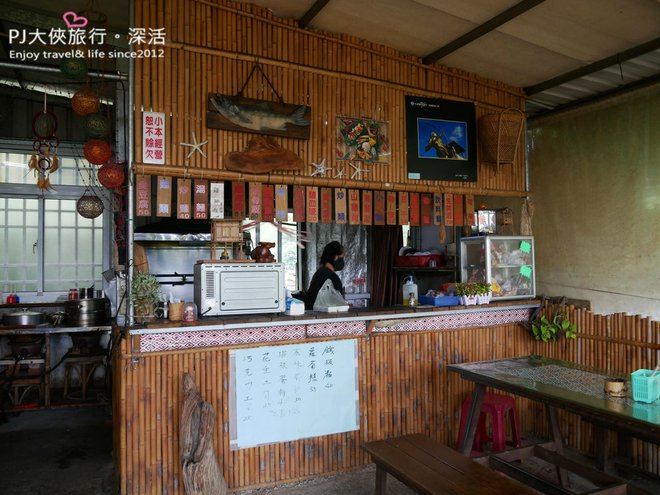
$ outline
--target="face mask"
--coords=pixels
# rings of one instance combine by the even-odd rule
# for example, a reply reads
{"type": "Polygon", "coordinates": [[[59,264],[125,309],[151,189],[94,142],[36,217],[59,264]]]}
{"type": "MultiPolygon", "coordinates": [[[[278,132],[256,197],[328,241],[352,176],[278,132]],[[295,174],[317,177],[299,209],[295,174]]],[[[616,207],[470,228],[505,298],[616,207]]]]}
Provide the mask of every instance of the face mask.
{"type": "Polygon", "coordinates": [[[339,259],[333,261],[332,264],[335,271],[339,271],[343,269],[345,265],[344,259],[342,258],[337,258],[339,259]]]}

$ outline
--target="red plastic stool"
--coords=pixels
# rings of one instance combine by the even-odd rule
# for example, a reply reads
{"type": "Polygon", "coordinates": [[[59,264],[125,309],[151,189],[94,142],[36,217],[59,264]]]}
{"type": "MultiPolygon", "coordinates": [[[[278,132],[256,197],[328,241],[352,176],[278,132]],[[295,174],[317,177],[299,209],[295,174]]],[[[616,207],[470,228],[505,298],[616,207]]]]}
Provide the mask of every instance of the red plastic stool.
{"type": "MultiPolygon", "coordinates": [[[[483,445],[485,441],[492,441],[491,452],[500,452],[505,450],[507,444],[520,448],[520,428],[517,415],[515,401],[512,397],[488,392],[485,393],[472,449],[480,452],[484,451],[483,445]],[[507,441],[505,417],[508,413],[512,437],[511,441],[507,441]],[[492,430],[492,437],[488,437],[486,433],[486,415],[490,415],[492,430]]],[[[463,401],[460,422],[457,446],[461,449],[461,441],[471,406],[472,396],[468,395],[463,401]]]]}

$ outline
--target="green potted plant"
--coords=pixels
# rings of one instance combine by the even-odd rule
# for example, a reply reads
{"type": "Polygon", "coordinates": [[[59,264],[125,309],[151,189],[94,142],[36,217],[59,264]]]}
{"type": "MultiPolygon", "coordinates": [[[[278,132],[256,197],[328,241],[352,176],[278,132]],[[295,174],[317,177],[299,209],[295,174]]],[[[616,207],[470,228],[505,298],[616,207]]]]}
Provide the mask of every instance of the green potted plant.
{"type": "Polygon", "coordinates": [[[153,318],[155,309],[160,297],[160,286],[156,277],[148,272],[134,272],[131,284],[131,294],[133,301],[134,309],[134,313],[138,322],[143,323],[149,319],[153,318]]]}
{"type": "Polygon", "coordinates": [[[460,283],[455,286],[456,290],[456,294],[460,299],[460,303],[463,305],[476,305],[477,301],[476,284],[470,283],[460,283]]]}
{"type": "Polygon", "coordinates": [[[563,336],[568,339],[575,339],[577,336],[576,325],[571,323],[564,312],[557,312],[550,320],[543,314],[538,320],[531,322],[531,330],[536,340],[540,340],[544,342],[555,341],[559,340],[563,336]]]}
{"type": "Polygon", "coordinates": [[[476,285],[475,289],[477,297],[477,304],[488,304],[490,301],[492,293],[491,288],[491,283],[477,283],[473,285],[476,285]]]}

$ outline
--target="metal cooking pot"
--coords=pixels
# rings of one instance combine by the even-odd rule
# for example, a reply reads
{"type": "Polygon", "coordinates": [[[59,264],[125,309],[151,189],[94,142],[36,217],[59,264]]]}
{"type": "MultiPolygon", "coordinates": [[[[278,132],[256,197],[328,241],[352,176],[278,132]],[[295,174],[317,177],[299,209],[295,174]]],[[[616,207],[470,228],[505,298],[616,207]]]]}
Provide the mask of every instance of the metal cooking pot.
{"type": "Polygon", "coordinates": [[[110,310],[110,304],[108,298],[90,298],[74,301],[65,301],[66,325],[71,326],[81,327],[102,325],[107,324],[111,317],[110,310]]]}
{"type": "Polygon", "coordinates": [[[11,326],[34,325],[38,325],[44,323],[46,319],[46,315],[40,312],[24,309],[16,312],[6,313],[3,316],[3,321],[4,325],[11,326]]]}

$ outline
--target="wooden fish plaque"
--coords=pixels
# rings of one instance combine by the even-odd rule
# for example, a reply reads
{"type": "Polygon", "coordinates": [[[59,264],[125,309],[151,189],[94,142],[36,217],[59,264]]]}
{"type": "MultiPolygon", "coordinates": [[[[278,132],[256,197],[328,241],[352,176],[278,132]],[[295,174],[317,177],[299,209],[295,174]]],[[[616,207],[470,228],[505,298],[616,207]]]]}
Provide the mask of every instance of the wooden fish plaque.
{"type": "Polygon", "coordinates": [[[345,224],[347,221],[347,205],[346,188],[336,188],[334,191],[335,219],[336,224],[345,224]]]}
{"type": "Polygon", "coordinates": [[[386,225],[396,225],[397,221],[397,213],[396,192],[388,191],[386,194],[386,225]]]}
{"type": "Polygon", "coordinates": [[[442,225],[442,210],[443,200],[442,193],[438,192],[433,194],[433,221],[434,225],[442,225]]]}
{"type": "Polygon", "coordinates": [[[425,194],[421,194],[421,226],[430,226],[432,222],[432,195],[424,193],[425,194]]]}
{"type": "Polygon", "coordinates": [[[208,180],[202,179],[195,179],[194,183],[193,198],[193,211],[194,219],[208,219],[209,188],[208,187],[208,180]]]}
{"type": "Polygon", "coordinates": [[[409,204],[409,208],[410,212],[409,216],[410,220],[410,226],[420,226],[420,193],[410,193],[409,198],[410,203],[409,204]]]}
{"type": "Polygon", "coordinates": [[[214,93],[209,93],[207,103],[207,127],[232,131],[239,131],[269,135],[302,139],[310,139],[311,107],[304,105],[296,105],[214,93]]]}
{"type": "Polygon", "coordinates": [[[136,207],[135,205],[136,216],[151,216],[151,176],[140,175],[136,177],[136,207]]]}
{"type": "Polygon", "coordinates": [[[360,194],[359,190],[353,189],[348,190],[349,206],[349,224],[356,225],[360,225],[360,194]]]}
{"type": "Polygon", "coordinates": [[[262,184],[255,182],[249,182],[249,195],[250,199],[249,208],[249,218],[252,220],[261,221],[262,217],[262,184]]]}
{"type": "Polygon", "coordinates": [[[320,190],[320,222],[324,224],[328,224],[332,222],[332,189],[330,188],[321,187],[320,190]]]}
{"type": "Polygon", "coordinates": [[[158,176],[157,181],[157,208],[156,217],[170,217],[171,215],[172,189],[171,190],[172,179],[171,177],[163,176],[158,176]]]}
{"type": "Polygon", "coordinates": [[[459,194],[454,194],[454,226],[458,227],[464,225],[464,202],[463,195],[459,194]]]}
{"type": "Polygon", "coordinates": [[[398,204],[399,212],[399,225],[407,225],[409,222],[409,192],[398,192],[399,200],[399,206],[398,204]]]}
{"type": "Polygon", "coordinates": [[[288,208],[288,185],[275,185],[275,217],[277,221],[284,222],[287,220],[288,208]]]}
{"type": "Polygon", "coordinates": [[[374,225],[385,225],[385,191],[374,191],[373,201],[374,205],[374,225]]]}
{"type": "Polygon", "coordinates": [[[179,178],[177,181],[177,219],[191,219],[191,199],[192,195],[191,184],[191,180],[179,178]]]}
{"type": "Polygon", "coordinates": [[[262,187],[262,221],[268,222],[272,222],[275,214],[274,209],[274,186],[265,184],[262,187]]]}
{"type": "Polygon", "coordinates": [[[293,218],[294,222],[305,222],[305,186],[300,186],[294,185],[293,190],[293,218]]]}
{"type": "Polygon", "coordinates": [[[362,190],[362,223],[365,225],[372,225],[373,217],[373,192],[370,190],[362,190]]]}
{"type": "Polygon", "coordinates": [[[319,215],[319,194],[318,187],[307,187],[307,208],[306,210],[307,222],[312,223],[318,223],[319,215]]]}

